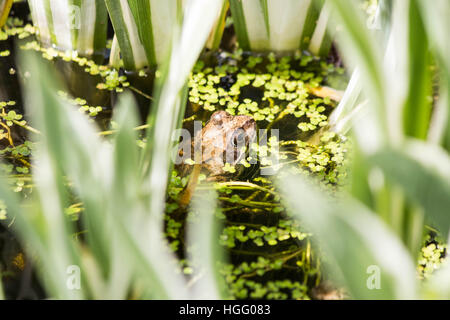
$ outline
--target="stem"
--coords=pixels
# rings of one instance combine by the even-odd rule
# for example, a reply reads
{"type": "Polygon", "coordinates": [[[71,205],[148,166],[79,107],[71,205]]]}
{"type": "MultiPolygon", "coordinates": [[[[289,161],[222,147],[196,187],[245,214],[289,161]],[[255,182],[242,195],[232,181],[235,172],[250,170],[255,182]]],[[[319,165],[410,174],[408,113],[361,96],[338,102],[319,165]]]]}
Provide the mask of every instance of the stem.
{"type": "Polygon", "coordinates": [[[10,145],[10,146],[14,147],[14,143],[11,136],[11,131],[9,127],[10,126],[8,126],[2,122],[0,122],[0,125],[4,127],[7,132],[8,136],[8,141],[10,145]]]}
{"type": "Polygon", "coordinates": [[[155,100],[149,95],[136,88],[132,86],[129,86],[128,88],[134,91],[144,97],[151,101],[155,100]]]}
{"type": "Polygon", "coordinates": [[[279,195],[275,192],[269,189],[259,186],[259,185],[248,182],[230,181],[232,182],[226,182],[218,183],[215,185],[223,186],[227,187],[240,186],[246,187],[251,189],[255,189],[269,193],[275,196],[277,196],[279,195]]]}
{"type": "Polygon", "coordinates": [[[18,121],[16,120],[12,120],[14,124],[15,124],[27,130],[36,134],[39,134],[40,136],[41,132],[39,130],[35,129],[30,126],[22,124],[18,121]]]}
{"type": "MultiPolygon", "coordinates": [[[[114,134],[118,132],[118,130],[109,130],[100,132],[99,131],[99,135],[102,136],[106,136],[114,134]]],[[[146,124],[144,125],[143,125],[133,128],[134,131],[139,131],[144,130],[150,128],[150,125],[146,124]]]]}
{"type": "Polygon", "coordinates": [[[251,207],[275,207],[279,206],[279,205],[275,203],[263,202],[254,201],[238,200],[232,200],[229,198],[223,197],[219,197],[219,200],[222,201],[231,203],[235,203],[240,204],[251,207]]]}

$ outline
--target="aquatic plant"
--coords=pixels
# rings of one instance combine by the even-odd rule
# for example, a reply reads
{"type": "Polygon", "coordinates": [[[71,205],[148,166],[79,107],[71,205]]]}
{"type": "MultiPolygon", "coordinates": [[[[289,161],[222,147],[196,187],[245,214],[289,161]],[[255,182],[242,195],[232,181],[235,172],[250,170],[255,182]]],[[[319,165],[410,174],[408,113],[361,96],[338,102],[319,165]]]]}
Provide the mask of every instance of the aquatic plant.
{"type": "Polygon", "coordinates": [[[307,49],[315,55],[327,56],[331,47],[332,34],[327,29],[330,12],[328,6],[327,1],[305,0],[266,0],[262,1],[256,0],[230,0],[232,14],[237,35],[240,47],[245,50],[260,51],[290,52],[300,49],[307,49]]]}
{"type": "MultiPolygon", "coordinates": [[[[114,27],[117,44],[116,48],[120,48],[120,53],[123,60],[125,69],[130,70],[138,70],[148,66],[152,68],[162,63],[168,55],[171,43],[170,40],[174,32],[177,32],[175,26],[178,20],[183,17],[184,6],[183,1],[177,0],[160,1],[150,0],[123,0],[119,1],[113,0],[105,0],[110,17],[114,27]]],[[[211,29],[210,37],[206,45],[211,48],[217,48],[220,42],[223,31],[226,13],[228,6],[224,3],[220,13],[216,18],[215,24],[211,29]]]]}
{"type": "MultiPolygon", "coordinates": [[[[29,72],[31,79],[27,81],[28,105],[32,104],[36,126],[40,129],[39,141],[33,176],[39,190],[27,203],[33,204],[28,209],[24,208],[17,196],[11,193],[7,184],[0,184],[1,199],[6,199],[4,205],[15,222],[14,226],[29,249],[30,256],[39,258],[38,272],[49,295],[55,298],[128,298],[131,289],[131,297],[150,298],[175,298],[202,297],[202,291],[196,287],[216,288],[213,268],[215,260],[209,255],[213,250],[207,241],[196,257],[213,278],[202,278],[188,291],[185,279],[179,274],[163,237],[162,215],[165,205],[165,187],[160,184],[167,180],[167,167],[170,157],[170,135],[147,150],[140,161],[135,128],[136,117],[132,99],[128,97],[123,99],[115,114],[114,122],[119,126],[111,140],[105,142],[87,119],[61,98],[55,90],[57,86],[50,70],[29,55],[21,60],[23,68],[29,72]],[[86,231],[86,242],[73,239],[73,225],[66,209],[78,209],[70,204],[72,196],[81,200],[85,214],[81,220],[86,231]],[[81,275],[81,282],[67,283],[67,271],[81,275]],[[110,196],[118,200],[105,203],[110,196]],[[65,176],[70,182],[68,187],[65,176]]],[[[222,1],[187,1],[185,10],[186,18],[180,26],[180,33],[174,36],[170,59],[162,77],[155,106],[156,121],[149,135],[160,134],[162,130],[173,130],[177,123],[182,109],[179,103],[183,87],[192,67],[210,34],[205,26],[212,26],[222,6],[222,1]],[[207,15],[204,11],[205,7],[210,9],[207,15]]],[[[217,293],[208,289],[208,298],[219,297],[221,292],[217,288],[217,293]]],[[[208,214],[204,214],[207,225],[202,227],[211,231],[208,214]]],[[[207,212],[203,209],[204,203],[199,206],[198,212],[207,212]]],[[[201,233],[193,229],[193,235],[201,233]]]]}
{"type": "Polygon", "coordinates": [[[160,1],[142,1],[132,0],[128,1],[124,0],[119,1],[109,0],[105,0],[111,20],[114,27],[116,37],[125,68],[129,70],[136,70],[148,66],[154,67],[168,56],[175,25],[182,15],[183,8],[182,2],[178,0],[160,1]]]}
{"type": "Polygon", "coordinates": [[[62,50],[76,51],[81,55],[103,54],[106,44],[107,22],[107,13],[105,4],[103,0],[83,0],[79,1],[71,0],[29,0],[28,3],[30,7],[33,24],[38,30],[38,37],[41,43],[48,46],[54,46],[62,50]]]}
{"type": "MultiPolygon", "coordinates": [[[[49,298],[177,298],[308,299],[314,296],[311,289],[330,277],[353,299],[449,298],[450,271],[445,258],[449,226],[449,156],[450,126],[448,104],[449,54],[446,39],[448,4],[440,0],[431,8],[423,0],[379,1],[372,30],[368,30],[358,2],[345,0],[323,1],[315,8],[312,1],[288,2],[296,15],[302,5],[309,8],[297,23],[305,23],[301,36],[294,28],[286,33],[280,17],[288,13],[274,1],[231,1],[236,28],[249,21],[248,43],[252,37],[249,29],[258,27],[268,49],[290,54],[244,53],[244,44],[240,35],[241,48],[234,52],[209,53],[196,62],[205,45],[214,50],[220,42],[228,7],[228,1],[185,1],[177,10],[171,23],[166,54],[156,57],[157,42],[142,30],[152,29],[153,1],[109,1],[110,14],[116,31],[112,49],[113,67],[99,64],[71,50],[63,51],[29,39],[16,48],[36,52],[47,60],[22,57],[20,70],[9,69],[9,75],[20,73],[25,81],[28,110],[33,110],[34,117],[25,118],[15,98],[0,102],[0,155],[3,159],[0,192],[0,219],[7,228],[13,228],[28,252],[15,255],[12,262],[22,267],[34,263],[49,298]],[[252,145],[260,157],[261,168],[273,168],[277,174],[274,180],[260,176],[241,181],[208,182],[202,174],[188,213],[177,202],[190,177],[180,175],[169,162],[175,142],[171,139],[173,130],[194,120],[205,120],[217,108],[230,113],[252,115],[260,128],[283,128],[284,138],[270,138],[266,146],[252,145]],[[100,81],[92,88],[111,91],[111,97],[120,96],[109,128],[100,132],[92,122],[105,110],[81,96],[72,97],[59,85],[47,63],[57,64],[64,61],[100,81]],[[122,57],[125,70],[157,65],[155,95],[144,97],[153,103],[147,123],[138,126],[134,103],[127,91],[143,95],[120,70],[122,57]],[[328,48],[337,23],[341,26],[336,45],[352,77],[343,96],[334,78],[343,76],[345,70],[298,50],[328,48]],[[23,130],[31,137],[17,140],[13,133],[23,130]],[[187,100],[193,114],[182,120],[187,100]],[[280,31],[286,38],[269,38],[280,31]],[[277,152],[277,163],[267,156],[277,152]]],[[[0,41],[27,38],[38,30],[12,17],[0,32],[0,41]]],[[[9,49],[0,52],[0,59],[11,60],[9,49]]],[[[158,2],[160,6],[180,5],[176,2],[158,2]]],[[[146,77],[146,70],[139,70],[138,77],[146,77]]],[[[233,166],[224,168],[232,174],[233,166]]]]}
{"type": "Polygon", "coordinates": [[[415,273],[415,264],[425,231],[423,223],[428,223],[446,239],[450,228],[448,210],[450,195],[450,160],[446,138],[448,134],[448,117],[441,114],[448,114],[449,62],[448,48],[442,45],[449,42],[441,31],[449,23],[443,12],[450,12],[449,2],[438,0],[432,8],[423,0],[398,1],[394,3],[390,24],[390,33],[387,51],[383,62],[383,49],[376,43],[377,36],[365,28],[363,20],[351,1],[333,1],[332,7],[343,30],[339,38],[339,46],[348,62],[359,69],[362,85],[363,95],[367,98],[366,115],[352,121],[356,152],[352,164],[352,182],[347,190],[340,193],[337,199],[318,191],[310,184],[297,177],[284,177],[279,185],[283,190],[291,212],[310,226],[311,230],[316,233],[328,256],[332,258],[331,269],[354,298],[402,299],[407,298],[448,298],[450,269],[447,265],[428,282],[429,286],[419,288],[415,273]],[[428,73],[432,72],[439,68],[438,95],[431,97],[433,77],[428,73]]]}

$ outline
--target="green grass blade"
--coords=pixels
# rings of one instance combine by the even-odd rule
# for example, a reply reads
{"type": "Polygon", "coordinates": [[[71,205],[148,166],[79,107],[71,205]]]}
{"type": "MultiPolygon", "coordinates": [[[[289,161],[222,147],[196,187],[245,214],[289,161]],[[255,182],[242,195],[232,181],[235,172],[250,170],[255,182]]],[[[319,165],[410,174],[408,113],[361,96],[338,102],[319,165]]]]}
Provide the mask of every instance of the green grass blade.
{"type": "MultiPolygon", "coordinates": [[[[223,0],[186,1],[182,25],[179,33],[174,33],[172,52],[160,79],[160,83],[156,90],[152,113],[149,119],[153,129],[149,131],[148,141],[152,141],[152,145],[148,144],[143,154],[142,167],[144,175],[143,188],[148,197],[148,205],[146,209],[153,227],[151,234],[153,242],[163,239],[162,232],[163,224],[162,215],[165,205],[167,183],[171,166],[172,144],[172,134],[179,124],[186,102],[185,87],[187,79],[205,44],[211,29],[220,12],[223,5],[223,0]]],[[[152,247],[152,252],[160,251],[159,247],[152,247]]]]}
{"type": "MultiPolygon", "coordinates": [[[[269,46],[264,49],[282,52],[291,52],[299,49],[299,45],[301,41],[303,30],[306,26],[305,24],[307,19],[308,9],[310,6],[310,0],[283,0],[279,1],[275,0],[267,0],[266,8],[264,13],[265,19],[269,21],[267,29],[269,37],[269,46]]],[[[312,24],[315,25],[317,21],[313,21],[312,24]]]]}
{"type": "Polygon", "coordinates": [[[345,198],[333,199],[326,196],[313,185],[305,182],[303,178],[287,175],[278,181],[278,186],[285,197],[289,212],[308,226],[313,233],[318,237],[319,243],[330,260],[330,266],[335,275],[348,290],[353,298],[360,299],[416,299],[416,278],[414,265],[407,251],[400,242],[376,216],[360,204],[345,198]],[[379,288],[373,280],[375,275],[379,275],[379,288]]]}
{"type": "Polygon", "coordinates": [[[447,260],[447,263],[434,273],[431,278],[427,280],[428,281],[424,284],[423,297],[424,299],[437,300],[450,300],[450,265],[447,260]]]}
{"type": "MultiPolygon", "coordinates": [[[[85,224],[88,247],[82,257],[82,265],[91,271],[89,281],[95,298],[124,298],[128,292],[130,281],[136,277],[152,292],[150,296],[146,291],[145,296],[162,299],[187,299],[187,294],[183,277],[175,272],[174,258],[166,244],[158,218],[161,214],[149,216],[146,210],[148,197],[140,188],[141,180],[137,166],[138,159],[135,133],[133,129],[136,123],[135,111],[122,109],[125,104],[131,107],[132,100],[122,100],[116,119],[123,121],[113,143],[114,148],[108,143],[101,141],[97,132],[79,112],[59,101],[55,95],[55,83],[46,78],[51,74],[35,66],[28,68],[33,75],[38,75],[32,83],[34,89],[29,92],[32,96],[36,123],[41,130],[45,149],[43,155],[49,158],[55,168],[61,168],[58,177],[62,177],[62,172],[66,173],[73,184],[73,190],[84,204],[84,210],[82,220],[85,224]],[[119,289],[114,292],[107,292],[112,288],[119,289]]],[[[52,238],[52,243],[61,244],[64,236],[70,238],[70,234],[61,227],[59,237],[52,238]]],[[[56,252],[51,245],[41,253],[42,261],[55,261],[46,257],[56,252]]],[[[54,215],[65,216],[61,205],[59,210],[53,210],[54,215]]],[[[52,192],[42,194],[42,201],[47,202],[52,192]]],[[[48,170],[42,172],[42,178],[48,178],[48,170]]],[[[49,187],[56,184],[49,183],[49,187]]]]}
{"type": "Polygon", "coordinates": [[[193,296],[197,299],[205,299],[209,300],[216,299],[224,299],[226,290],[224,281],[219,269],[219,263],[224,261],[224,253],[219,241],[220,231],[219,225],[215,214],[217,210],[217,195],[213,192],[197,192],[194,196],[192,207],[189,218],[187,245],[189,249],[187,253],[197,270],[198,278],[194,283],[192,288],[193,292],[193,296]]]}
{"type": "Polygon", "coordinates": [[[246,22],[243,10],[242,3],[240,0],[230,0],[230,8],[234,22],[234,26],[239,45],[243,50],[247,51],[251,50],[249,38],[248,36],[246,22]]]}
{"type": "Polygon", "coordinates": [[[310,0],[306,15],[305,21],[302,30],[300,38],[300,44],[299,48],[303,50],[307,49],[310,43],[312,35],[316,27],[317,21],[319,17],[324,1],[322,0],[310,0]]]}
{"type": "Polygon", "coordinates": [[[439,143],[445,147],[447,151],[450,151],[450,104],[449,100],[450,88],[450,49],[447,30],[450,30],[450,22],[448,18],[448,12],[450,12],[450,2],[443,0],[437,0],[431,6],[428,1],[421,0],[417,0],[427,33],[431,48],[434,53],[441,72],[440,92],[439,95],[440,98],[433,116],[433,123],[430,129],[432,130],[430,139],[435,142],[439,143]]]}
{"type": "MultiPolygon", "coordinates": [[[[318,17],[316,7],[312,4],[312,0],[247,0],[245,1],[235,0],[230,1],[232,15],[239,44],[244,50],[263,51],[292,52],[303,46],[303,42],[309,42],[314,29],[316,29],[316,21],[318,17]]],[[[322,39],[331,39],[328,37],[322,37],[326,32],[327,20],[320,24],[324,32],[320,34],[320,43],[322,39]]],[[[322,43],[328,48],[331,46],[331,40],[322,43]]]]}
{"type": "Polygon", "coordinates": [[[260,6],[263,12],[264,19],[264,23],[266,30],[266,32],[269,36],[270,34],[270,26],[268,2],[270,0],[259,0],[260,2],[260,6]]]}
{"type": "Polygon", "coordinates": [[[378,152],[373,158],[374,164],[380,167],[385,174],[386,179],[401,187],[405,194],[411,202],[420,205],[423,209],[427,218],[433,222],[436,228],[440,230],[445,238],[448,233],[450,228],[450,215],[448,214],[450,206],[450,159],[447,153],[436,146],[428,145],[424,143],[414,142],[409,142],[404,152],[386,149],[378,152]]]}
{"type": "Polygon", "coordinates": [[[329,23],[329,19],[331,14],[330,8],[328,4],[328,0],[326,0],[322,8],[319,16],[317,20],[313,34],[311,35],[311,39],[309,45],[309,51],[313,54],[317,56],[326,57],[331,49],[332,41],[331,28],[328,27],[329,23]]]}
{"type": "Polygon", "coordinates": [[[336,108],[331,114],[329,118],[329,124],[331,128],[336,128],[343,127],[338,123],[354,110],[355,107],[361,92],[360,73],[357,68],[353,73],[351,77],[346,90],[339,104],[336,108]]]}
{"type": "Polygon", "coordinates": [[[420,12],[423,18],[431,44],[431,46],[442,64],[448,75],[450,72],[450,47],[448,41],[448,31],[450,28],[450,22],[448,18],[448,14],[450,11],[450,2],[443,0],[435,0],[431,6],[428,0],[415,0],[420,8],[420,12]]]}
{"type": "Polygon", "coordinates": [[[13,3],[13,0],[0,0],[0,29],[6,23],[9,13],[13,3]]]}
{"type": "Polygon", "coordinates": [[[53,32],[52,33],[53,27],[52,16],[48,1],[32,0],[28,0],[29,5],[34,26],[38,27],[38,37],[41,43],[44,43],[45,45],[49,45],[52,43],[56,43],[56,39],[53,32]]]}
{"type": "Polygon", "coordinates": [[[128,3],[136,23],[139,36],[140,40],[144,47],[147,57],[148,62],[150,66],[156,66],[156,59],[154,47],[153,31],[152,24],[152,19],[150,1],[129,0],[128,3]]]}
{"type": "Polygon", "coordinates": [[[0,271],[0,300],[5,300],[5,296],[3,288],[3,275],[0,271]]]}
{"type": "Polygon", "coordinates": [[[223,34],[226,24],[226,19],[229,8],[229,0],[225,0],[220,14],[215,24],[207,42],[206,47],[211,50],[218,50],[220,46],[223,34]]]}
{"type": "MultiPolygon", "coordinates": [[[[101,193],[102,189],[98,182],[101,178],[104,161],[107,156],[107,150],[101,146],[98,140],[95,129],[91,127],[73,107],[62,102],[56,94],[56,77],[51,78],[52,73],[50,69],[38,65],[37,61],[28,56],[22,59],[22,63],[30,72],[34,78],[29,84],[27,101],[33,101],[34,119],[42,134],[42,144],[44,149],[40,155],[44,158],[48,157],[51,163],[50,167],[58,171],[53,175],[61,178],[65,172],[69,175],[75,186],[75,190],[84,200],[86,224],[89,231],[87,238],[93,252],[106,264],[108,260],[109,244],[109,235],[103,226],[107,221],[99,213],[105,205],[100,200],[104,198],[101,193]]],[[[63,190],[62,181],[57,180],[52,184],[48,183],[47,189],[60,189],[60,195],[68,192],[63,190]]],[[[64,208],[69,205],[67,203],[54,210],[54,215],[64,217],[64,208]]],[[[51,192],[41,195],[41,201],[45,203],[51,192]]],[[[59,237],[70,237],[70,231],[65,233],[61,233],[59,237]]],[[[46,178],[47,171],[42,171],[42,179],[46,178]]],[[[56,236],[53,242],[57,243],[61,241],[56,236]]],[[[61,227],[61,232],[65,231],[61,227]]]]}
{"type": "Polygon", "coordinates": [[[75,50],[82,55],[90,56],[96,53],[103,54],[106,45],[107,23],[107,15],[104,0],[63,0],[59,1],[49,0],[28,0],[34,25],[39,29],[39,40],[46,45],[53,45],[62,50],[75,50]]]}
{"type": "Polygon", "coordinates": [[[126,69],[133,70],[140,69],[146,66],[154,67],[163,62],[169,52],[170,47],[175,25],[178,18],[178,13],[182,11],[182,2],[178,0],[159,1],[157,0],[105,0],[112,23],[114,27],[126,69]]]}
{"type": "MultiPolygon", "coordinates": [[[[359,67],[360,72],[365,94],[370,99],[372,107],[372,136],[378,140],[373,142],[376,148],[387,142],[392,140],[393,133],[388,129],[387,114],[385,103],[387,100],[387,89],[383,69],[382,51],[377,43],[373,33],[367,29],[365,22],[354,1],[342,0],[329,1],[331,9],[336,17],[339,24],[343,30],[337,35],[339,42],[339,48],[350,65],[359,67]]],[[[361,126],[365,125],[362,121],[361,126]]]]}
{"type": "Polygon", "coordinates": [[[94,52],[102,52],[105,50],[107,38],[108,18],[108,14],[106,6],[104,0],[96,0],[96,13],[93,46],[94,52]]]}
{"type": "Polygon", "coordinates": [[[408,73],[407,77],[409,81],[406,100],[403,109],[403,123],[405,135],[416,138],[426,139],[430,120],[431,108],[432,107],[430,99],[432,87],[430,69],[430,55],[427,37],[420,13],[415,1],[409,1],[409,13],[408,18],[409,22],[407,55],[404,59],[408,73]]]}
{"type": "Polygon", "coordinates": [[[134,70],[142,68],[148,64],[144,48],[139,38],[138,31],[127,1],[121,0],[120,1],[114,0],[105,0],[105,1],[109,14],[120,48],[121,55],[124,62],[124,67],[128,70],[134,70]]]}

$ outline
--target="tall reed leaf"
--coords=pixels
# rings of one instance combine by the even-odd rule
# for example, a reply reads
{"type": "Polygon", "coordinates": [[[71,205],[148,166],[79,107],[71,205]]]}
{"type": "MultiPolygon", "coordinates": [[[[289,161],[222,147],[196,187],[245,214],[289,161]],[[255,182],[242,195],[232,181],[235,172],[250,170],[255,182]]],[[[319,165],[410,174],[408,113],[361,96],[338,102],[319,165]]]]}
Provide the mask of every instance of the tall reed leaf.
{"type": "Polygon", "coordinates": [[[319,239],[319,243],[330,260],[330,268],[333,273],[349,291],[352,297],[358,299],[413,299],[417,297],[415,268],[409,253],[403,245],[377,217],[362,205],[345,197],[337,199],[325,195],[312,184],[308,183],[298,176],[287,175],[277,181],[284,197],[289,211],[296,218],[304,222],[319,239]],[[380,283],[372,282],[371,274],[378,274],[380,283]]]}
{"type": "Polygon", "coordinates": [[[450,264],[448,263],[434,273],[432,278],[427,281],[424,285],[424,290],[423,294],[425,299],[446,300],[450,300],[450,264]]]}
{"type": "MultiPolygon", "coordinates": [[[[429,23],[422,20],[424,15],[419,9],[417,0],[395,1],[392,8],[388,6],[387,15],[391,15],[391,21],[385,25],[381,25],[381,32],[369,31],[351,1],[336,0],[330,2],[342,30],[339,34],[338,43],[341,52],[348,63],[357,67],[361,76],[361,85],[368,100],[367,113],[364,117],[353,121],[355,134],[358,142],[358,161],[354,164],[352,192],[380,215],[402,239],[409,249],[412,255],[416,255],[422,239],[424,215],[438,223],[438,227],[444,233],[448,233],[448,224],[437,204],[431,205],[432,201],[443,200],[438,203],[445,203],[445,191],[441,190],[434,195],[424,194],[418,195],[423,189],[423,182],[413,179],[413,173],[434,181],[446,189],[442,174],[434,174],[417,164],[413,154],[396,158],[397,162],[392,158],[396,152],[402,153],[403,146],[409,137],[425,139],[429,130],[431,105],[430,96],[431,90],[430,63],[431,52],[428,47],[429,39],[435,39],[436,35],[429,34],[429,23]],[[375,164],[369,161],[368,154],[383,153],[384,161],[375,164]],[[388,39],[387,45],[383,45],[383,39],[388,39]],[[382,46],[377,46],[376,40],[381,42],[382,46]],[[404,168],[409,168],[407,173],[404,168]]],[[[434,141],[441,141],[446,128],[444,124],[436,135],[434,141]]],[[[443,19],[443,22],[434,22],[434,25],[445,26],[445,18],[438,15],[432,18],[436,20],[443,19]]],[[[444,83],[441,89],[444,93],[441,97],[445,102],[448,83],[444,83]]],[[[437,103],[439,111],[449,108],[440,102],[437,103]]],[[[416,151],[429,152],[428,146],[416,151]]],[[[441,66],[445,68],[447,62],[443,61],[441,66]]]]}
{"type": "Polygon", "coordinates": [[[182,2],[179,0],[169,0],[165,1],[151,0],[105,0],[118,42],[124,63],[125,69],[132,70],[140,69],[146,66],[154,67],[163,61],[169,53],[174,27],[177,23],[177,20],[182,11],[182,2]]]}
{"type": "Polygon", "coordinates": [[[427,216],[437,229],[441,231],[442,235],[446,238],[450,229],[450,217],[449,213],[450,203],[450,158],[446,152],[438,147],[419,142],[410,142],[406,144],[404,151],[391,150],[387,149],[380,151],[373,156],[372,161],[385,172],[386,179],[402,187],[410,202],[420,205],[424,210],[427,216]]]}
{"type": "Polygon", "coordinates": [[[193,284],[192,288],[194,296],[200,299],[224,299],[226,290],[223,275],[219,272],[220,264],[224,262],[224,253],[219,241],[220,233],[219,225],[217,221],[218,219],[215,214],[218,209],[217,204],[217,195],[213,192],[203,191],[196,193],[194,197],[191,211],[188,218],[188,222],[187,255],[190,259],[198,273],[194,278],[199,277],[193,284]]]}
{"type": "Polygon", "coordinates": [[[370,133],[372,139],[364,141],[367,136],[361,137],[360,141],[364,146],[364,150],[369,151],[374,151],[388,141],[392,135],[388,129],[387,120],[387,112],[385,104],[387,100],[387,92],[383,68],[383,53],[380,47],[375,40],[375,35],[368,30],[364,19],[362,15],[354,1],[343,0],[329,1],[330,7],[337,22],[344,30],[337,35],[339,48],[342,53],[344,58],[351,67],[358,67],[363,85],[364,92],[370,100],[371,105],[370,110],[373,121],[370,125],[367,122],[359,121],[363,134],[369,125],[372,131],[370,133]]]}
{"type": "Polygon", "coordinates": [[[320,14],[317,19],[316,26],[310,40],[308,50],[315,55],[324,57],[328,56],[328,54],[331,48],[333,37],[334,32],[329,25],[329,21],[331,13],[330,8],[328,4],[329,0],[319,1],[314,5],[320,7],[313,9],[315,13],[320,9],[320,14]]]}
{"type": "Polygon", "coordinates": [[[408,59],[406,60],[408,73],[408,92],[403,110],[403,120],[405,135],[422,139],[426,139],[429,126],[432,104],[432,100],[430,99],[432,87],[430,65],[431,57],[429,49],[428,41],[424,26],[417,3],[417,1],[411,1],[409,6],[408,43],[408,59]]]}
{"type": "Polygon", "coordinates": [[[219,15],[223,4],[223,0],[190,0],[185,2],[185,7],[183,21],[180,32],[175,34],[169,63],[160,80],[160,88],[153,104],[153,111],[149,119],[164,119],[158,122],[152,122],[155,128],[149,131],[148,141],[152,141],[152,145],[148,144],[143,156],[142,166],[147,185],[150,189],[151,198],[149,211],[153,214],[163,212],[168,176],[171,161],[172,135],[175,129],[180,125],[180,121],[184,114],[186,99],[184,87],[189,75],[203,48],[213,24],[219,15]]]}
{"type": "Polygon", "coordinates": [[[31,219],[32,215],[15,210],[19,230],[24,238],[37,251],[41,261],[45,262],[46,277],[50,277],[48,293],[57,298],[73,298],[66,287],[67,267],[73,265],[86,269],[85,286],[79,297],[110,298],[126,298],[134,278],[146,289],[138,297],[169,298],[187,298],[184,281],[175,271],[176,267],[162,236],[162,229],[145,213],[148,197],[139,188],[141,180],[136,169],[138,159],[133,128],[135,124],[135,111],[131,107],[124,110],[124,105],[132,106],[133,102],[128,99],[123,101],[117,116],[120,121],[120,129],[112,144],[100,139],[95,128],[80,114],[70,106],[60,101],[56,94],[54,81],[49,78],[51,73],[39,66],[39,62],[30,57],[22,60],[33,77],[28,86],[28,101],[33,101],[36,125],[42,132],[41,148],[37,162],[37,177],[42,181],[40,199],[43,207],[37,222],[31,219]],[[70,230],[63,227],[67,217],[63,210],[68,204],[63,196],[67,194],[62,179],[64,173],[71,180],[73,190],[83,204],[84,209],[82,221],[87,233],[87,246],[74,242],[70,230]],[[45,228],[38,236],[45,240],[31,242],[31,237],[39,228],[38,222],[45,228]],[[72,259],[64,257],[72,251],[76,253],[72,259]],[[76,250],[63,249],[74,245],[76,250]]]}
{"type": "Polygon", "coordinates": [[[206,44],[206,47],[211,50],[218,50],[220,46],[222,38],[226,23],[226,19],[229,7],[229,1],[225,0],[220,14],[218,19],[216,21],[206,44]]]}
{"type": "Polygon", "coordinates": [[[437,0],[431,6],[428,1],[418,0],[418,2],[428,36],[431,48],[437,58],[437,62],[440,67],[440,78],[441,76],[440,86],[439,103],[437,103],[433,117],[433,122],[431,127],[430,138],[433,141],[442,144],[450,153],[450,102],[449,98],[450,92],[450,48],[448,38],[448,32],[445,31],[450,29],[450,22],[448,18],[448,12],[450,12],[450,3],[445,0],[437,0]]]}
{"type": "Polygon", "coordinates": [[[331,46],[331,39],[328,35],[327,26],[329,14],[329,10],[321,11],[324,2],[320,0],[317,8],[315,0],[231,0],[230,3],[237,36],[240,45],[244,50],[288,52],[306,48],[310,43],[310,49],[313,54],[326,56],[331,46]]]}
{"type": "Polygon", "coordinates": [[[9,13],[13,3],[13,0],[0,0],[0,29],[6,23],[9,13]]]}
{"type": "MultiPolygon", "coordinates": [[[[331,114],[329,118],[329,129],[340,134],[345,134],[351,127],[353,122],[359,121],[358,117],[362,117],[367,108],[368,102],[361,102],[361,94],[362,88],[360,72],[358,68],[355,68],[342,99],[339,104],[331,114]]],[[[391,15],[392,10],[391,5],[392,4],[391,0],[380,0],[378,5],[376,14],[372,23],[375,28],[372,28],[382,35],[382,47],[385,49],[387,45],[391,27],[391,15]]]]}
{"type": "Polygon", "coordinates": [[[38,29],[39,40],[44,44],[49,46],[53,45],[62,50],[74,50],[83,55],[91,55],[95,53],[102,54],[106,46],[107,20],[107,11],[103,0],[28,0],[31,12],[33,23],[38,29]]]}

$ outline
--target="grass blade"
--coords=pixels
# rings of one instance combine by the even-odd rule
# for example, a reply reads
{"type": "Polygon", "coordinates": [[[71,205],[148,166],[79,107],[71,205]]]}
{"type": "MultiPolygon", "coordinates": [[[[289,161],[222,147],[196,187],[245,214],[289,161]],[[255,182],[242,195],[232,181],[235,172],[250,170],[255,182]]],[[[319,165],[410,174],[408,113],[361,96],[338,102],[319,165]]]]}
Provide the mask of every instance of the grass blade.
{"type": "Polygon", "coordinates": [[[105,0],[106,5],[109,13],[120,48],[120,50],[124,63],[124,67],[128,70],[134,70],[142,68],[148,64],[147,57],[144,47],[139,38],[138,27],[135,22],[130,8],[126,0],[105,0]]]}
{"type": "Polygon", "coordinates": [[[0,0],[0,28],[3,27],[6,22],[11,8],[13,3],[13,0],[0,0]]]}
{"type": "Polygon", "coordinates": [[[382,169],[387,179],[401,187],[411,202],[419,204],[424,210],[427,217],[434,222],[436,226],[446,238],[450,228],[450,216],[447,211],[450,206],[450,159],[446,153],[437,147],[418,142],[411,142],[406,145],[405,151],[390,150],[388,149],[381,151],[374,155],[373,159],[374,163],[382,169]]]}
{"type": "Polygon", "coordinates": [[[235,30],[239,45],[243,50],[247,51],[251,50],[249,38],[247,32],[246,22],[245,17],[243,10],[242,3],[240,0],[230,0],[230,9],[233,17],[234,25],[235,30]]]}
{"type": "Polygon", "coordinates": [[[220,14],[219,17],[214,25],[213,29],[206,44],[206,47],[211,50],[218,50],[220,46],[223,34],[226,24],[226,19],[229,7],[229,0],[225,0],[220,14]]]}
{"type": "Polygon", "coordinates": [[[193,286],[193,296],[197,299],[207,299],[216,300],[224,298],[225,288],[223,281],[223,277],[219,271],[219,262],[224,261],[223,249],[220,245],[218,239],[219,239],[220,231],[215,213],[217,210],[217,195],[213,192],[199,192],[194,196],[193,203],[193,210],[191,210],[189,219],[187,244],[189,249],[188,254],[195,267],[199,270],[199,275],[193,286]]]}
{"type": "Polygon", "coordinates": [[[331,14],[330,8],[327,0],[326,0],[322,8],[319,16],[317,20],[315,29],[313,34],[312,34],[309,46],[309,50],[313,55],[324,57],[328,56],[332,43],[332,37],[330,28],[326,29],[329,23],[329,19],[331,14]]]}
{"type": "Polygon", "coordinates": [[[278,185],[285,197],[289,210],[296,218],[307,224],[318,238],[322,247],[329,258],[334,271],[343,284],[349,291],[353,298],[362,299],[414,299],[416,295],[416,285],[414,264],[407,251],[400,242],[376,216],[361,205],[348,199],[332,199],[323,195],[316,187],[297,176],[287,175],[278,181],[278,185]],[[379,290],[371,290],[371,274],[374,270],[380,277],[379,290]]]}
{"type": "Polygon", "coordinates": [[[446,265],[442,266],[441,269],[436,271],[428,282],[424,284],[423,299],[442,300],[450,300],[450,265],[447,260],[446,265]]]}
{"type": "Polygon", "coordinates": [[[62,50],[74,50],[83,55],[89,56],[98,53],[102,55],[106,45],[107,23],[107,14],[105,4],[103,0],[28,0],[34,25],[39,29],[39,40],[46,45],[53,45],[62,50]]]}
{"type": "MultiPolygon", "coordinates": [[[[337,35],[340,50],[348,62],[352,66],[357,66],[360,71],[361,76],[361,80],[364,85],[364,92],[371,102],[372,108],[371,120],[372,136],[378,140],[373,142],[376,149],[388,141],[392,141],[393,133],[388,130],[387,113],[385,102],[387,99],[387,89],[383,70],[382,66],[383,62],[382,58],[383,54],[376,42],[373,35],[366,27],[365,21],[358,10],[354,1],[342,0],[330,1],[329,4],[339,24],[344,30],[337,35]]],[[[361,121],[361,127],[363,127],[368,123],[361,121]]],[[[363,137],[358,137],[359,138],[364,145],[363,137]]]]}

